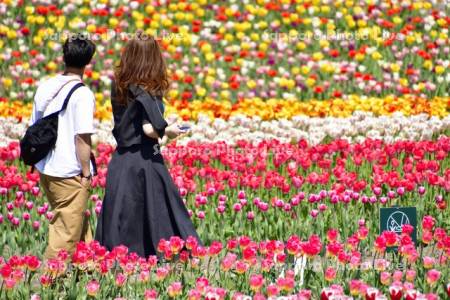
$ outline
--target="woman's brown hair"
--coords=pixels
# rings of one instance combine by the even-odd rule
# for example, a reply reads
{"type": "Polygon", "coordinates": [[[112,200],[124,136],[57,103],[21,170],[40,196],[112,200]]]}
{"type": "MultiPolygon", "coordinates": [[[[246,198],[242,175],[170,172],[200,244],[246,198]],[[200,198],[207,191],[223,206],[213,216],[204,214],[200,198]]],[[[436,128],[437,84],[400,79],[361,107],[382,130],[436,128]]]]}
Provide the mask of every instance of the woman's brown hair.
{"type": "Polygon", "coordinates": [[[117,92],[117,98],[120,103],[126,105],[128,102],[128,87],[132,84],[141,85],[148,93],[155,95],[164,95],[168,88],[169,84],[166,64],[158,43],[152,36],[142,33],[138,33],[133,39],[129,40],[125,46],[121,56],[120,62],[115,71],[115,80],[117,92]]]}

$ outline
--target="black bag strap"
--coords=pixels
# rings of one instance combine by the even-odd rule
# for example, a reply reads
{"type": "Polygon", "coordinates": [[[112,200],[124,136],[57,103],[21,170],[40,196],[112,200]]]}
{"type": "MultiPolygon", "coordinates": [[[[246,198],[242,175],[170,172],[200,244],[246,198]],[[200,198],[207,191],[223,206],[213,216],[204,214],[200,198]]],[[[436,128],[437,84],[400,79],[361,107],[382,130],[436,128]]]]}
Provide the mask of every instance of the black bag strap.
{"type": "Polygon", "coordinates": [[[66,109],[71,96],[77,89],[85,85],[83,84],[85,83],[80,82],[76,84],[71,88],[71,89],[65,99],[62,108],[56,113],[58,114],[66,109]]]}

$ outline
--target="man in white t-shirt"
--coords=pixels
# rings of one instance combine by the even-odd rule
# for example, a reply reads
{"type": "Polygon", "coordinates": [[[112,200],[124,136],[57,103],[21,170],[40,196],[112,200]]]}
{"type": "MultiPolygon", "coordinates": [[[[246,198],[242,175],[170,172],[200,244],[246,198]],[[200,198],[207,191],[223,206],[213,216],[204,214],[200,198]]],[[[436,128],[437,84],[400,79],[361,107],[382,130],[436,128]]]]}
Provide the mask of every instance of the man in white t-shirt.
{"type": "MultiPolygon", "coordinates": [[[[55,148],[43,159],[34,166],[40,173],[40,183],[48,199],[54,215],[49,225],[48,245],[44,255],[47,259],[56,257],[60,250],[66,249],[70,254],[75,250],[77,242],[82,241],[90,242],[93,238],[85,212],[89,196],[90,184],[93,168],[90,161],[91,151],[91,136],[94,132],[94,120],[95,98],[91,90],[87,86],[82,86],[74,91],[69,100],[67,108],[59,114],[57,139],[55,148]]],[[[31,124],[43,117],[60,110],[66,97],[70,91],[77,83],[81,82],[85,67],[89,64],[95,52],[95,45],[83,35],[75,35],[68,38],[63,47],[65,70],[63,74],[58,75],[40,83],[35,95],[31,124]]]]}

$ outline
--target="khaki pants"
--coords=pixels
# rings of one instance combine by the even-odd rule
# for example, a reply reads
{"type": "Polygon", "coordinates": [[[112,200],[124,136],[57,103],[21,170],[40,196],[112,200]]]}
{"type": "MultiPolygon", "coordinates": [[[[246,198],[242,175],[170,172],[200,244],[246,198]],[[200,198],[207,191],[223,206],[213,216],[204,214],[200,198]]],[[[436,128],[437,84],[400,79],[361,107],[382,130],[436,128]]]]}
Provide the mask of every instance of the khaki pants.
{"type": "Polygon", "coordinates": [[[55,258],[60,250],[65,249],[71,254],[76,250],[76,244],[80,241],[90,242],[93,239],[87,216],[85,218],[85,213],[89,196],[89,187],[82,184],[80,176],[69,178],[62,178],[49,176],[44,174],[40,174],[40,183],[48,198],[52,211],[53,209],[54,216],[49,225],[48,245],[44,255],[46,259],[55,258]]]}

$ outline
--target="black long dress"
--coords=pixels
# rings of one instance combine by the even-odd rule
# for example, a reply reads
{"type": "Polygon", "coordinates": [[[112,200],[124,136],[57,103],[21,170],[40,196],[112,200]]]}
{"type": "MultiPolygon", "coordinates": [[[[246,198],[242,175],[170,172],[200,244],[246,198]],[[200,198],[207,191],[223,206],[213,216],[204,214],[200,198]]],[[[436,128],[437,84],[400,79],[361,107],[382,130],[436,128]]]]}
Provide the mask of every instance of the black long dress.
{"type": "Polygon", "coordinates": [[[160,97],[150,95],[142,89],[136,86],[130,86],[129,91],[130,102],[126,107],[117,102],[115,88],[113,84],[111,97],[115,125],[113,130],[113,134],[117,142],[117,146],[108,167],[106,191],[98,221],[95,238],[101,244],[110,250],[115,246],[124,245],[128,247],[130,252],[134,252],[143,257],[158,254],[156,250],[160,239],[168,239],[172,236],[178,236],[185,239],[192,235],[201,243],[184,204],[163,160],[157,140],[148,137],[143,133],[142,124],[144,119],[148,120],[161,138],[167,125],[162,115],[164,107],[160,97]]]}

